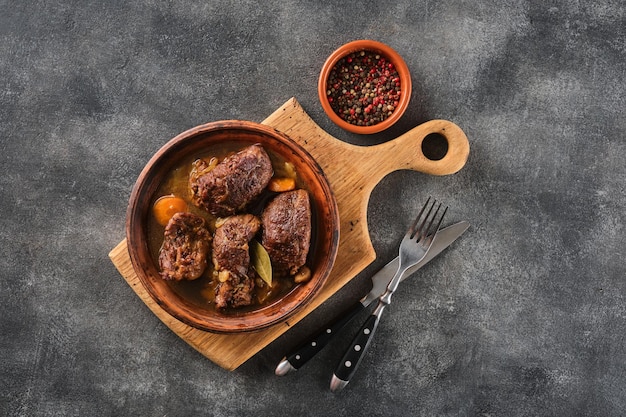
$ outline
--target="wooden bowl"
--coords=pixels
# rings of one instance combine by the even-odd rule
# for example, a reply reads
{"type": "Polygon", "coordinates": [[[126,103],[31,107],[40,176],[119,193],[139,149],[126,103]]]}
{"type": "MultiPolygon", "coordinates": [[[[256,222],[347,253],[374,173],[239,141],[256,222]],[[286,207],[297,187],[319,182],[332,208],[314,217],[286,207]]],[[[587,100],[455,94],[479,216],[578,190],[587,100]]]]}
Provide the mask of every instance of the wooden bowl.
{"type": "Polygon", "coordinates": [[[339,238],[339,216],[336,202],[328,182],[320,167],[309,153],[285,135],[267,126],[247,121],[221,121],[198,126],[180,134],[169,141],[151,158],[141,173],[132,191],[127,212],[126,233],[131,262],[140,280],[152,298],[167,312],[182,322],[199,329],[219,333],[232,333],[253,331],[265,328],[285,320],[312,299],[321,288],[329,275],[337,253],[339,238]],[[161,278],[154,257],[149,247],[148,232],[152,206],[158,189],[166,176],[178,165],[206,152],[206,147],[225,142],[241,142],[241,148],[258,143],[271,153],[275,154],[294,164],[299,177],[308,189],[311,200],[312,218],[312,239],[307,263],[312,271],[312,277],[307,283],[297,285],[285,295],[270,304],[253,309],[229,312],[220,312],[210,305],[202,306],[175,291],[172,283],[161,278]]]}
{"type": "Polygon", "coordinates": [[[380,132],[388,128],[398,121],[407,109],[410,100],[412,88],[411,76],[408,68],[405,62],[399,54],[390,47],[382,43],[371,40],[356,40],[343,45],[332,53],[327,59],[322,68],[318,83],[318,97],[325,112],[332,121],[343,129],[353,133],[362,134],[371,134],[380,132]],[[335,111],[332,107],[328,99],[329,83],[329,77],[333,69],[341,59],[353,53],[361,51],[368,51],[373,52],[385,57],[391,62],[398,73],[400,80],[400,88],[401,92],[399,101],[392,114],[382,121],[369,126],[359,126],[348,122],[342,119],[335,111]]]}

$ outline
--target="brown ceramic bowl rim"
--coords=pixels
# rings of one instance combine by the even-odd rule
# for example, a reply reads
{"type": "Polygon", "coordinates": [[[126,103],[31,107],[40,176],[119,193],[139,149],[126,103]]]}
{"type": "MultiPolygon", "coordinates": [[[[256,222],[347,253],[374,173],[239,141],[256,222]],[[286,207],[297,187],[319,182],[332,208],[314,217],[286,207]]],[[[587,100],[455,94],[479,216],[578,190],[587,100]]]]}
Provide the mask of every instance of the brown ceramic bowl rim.
{"type": "Polygon", "coordinates": [[[360,134],[371,134],[380,132],[388,128],[397,122],[402,116],[408,107],[411,95],[412,87],[411,76],[408,67],[403,59],[396,51],[386,44],[372,40],[363,39],[350,42],[343,45],[334,51],[327,59],[322,68],[318,82],[318,93],[319,99],[324,110],[328,117],[338,126],[350,132],[360,134]],[[388,118],[381,122],[371,126],[359,126],[348,123],[342,119],[335,113],[327,99],[327,83],[331,71],[340,59],[351,53],[364,50],[380,53],[386,57],[391,61],[398,72],[401,82],[401,95],[398,106],[388,118]]]}
{"type": "MultiPolygon", "coordinates": [[[[321,168],[314,159],[304,148],[284,134],[268,126],[253,122],[237,120],[227,120],[204,124],[185,131],[172,139],[156,152],[143,169],[132,190],[127,211],[126,236],[132,265],[140,281],[153,300],[170,315],[186,324],[198,329],[218,333],[236,333],[260,330],[281,322],[290,317],[311,301],[327,280],[337,255],[339,238],[339,214],[335,197],[321,168]],[[211,145],[211,138],[225,134],[240,138],[242,144],[249,145],[260,141],[274,151],[299,167],[307,166],[305,177],[316,182],[322,197],[316,200],[310,191],[312,209],[324,211],[318,214],[318,220],[325,216],[327,222],[317,222],[317,233],[321,235],[311,250],[324,251],[324,253],[310,253],[309,257],[314,257],[313,276],[308,282],[297,286],[284,296],[270,304],[250,311],[224,314],[216,312],[209,313],[186,301],[171,290],[168,283],[161,279],[154,261],[151,256],[146,236],[148,232],[148,217],[159,185],[169,171],[187,157],[197,154],[203,145],[211,145]]],[[[214,139],[216,144],[221,140],[214,139]]]]}

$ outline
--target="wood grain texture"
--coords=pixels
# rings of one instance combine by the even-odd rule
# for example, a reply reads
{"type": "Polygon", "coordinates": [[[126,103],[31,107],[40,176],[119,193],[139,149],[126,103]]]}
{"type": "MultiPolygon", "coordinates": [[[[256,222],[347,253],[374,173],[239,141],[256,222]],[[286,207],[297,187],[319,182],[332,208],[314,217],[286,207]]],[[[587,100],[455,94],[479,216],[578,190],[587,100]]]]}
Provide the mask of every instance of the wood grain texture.
{"type": "Polygon", "coordinates": [[[125,240],[119,243],[108,255],[126,281],[153,313],[173,331],[202,354],[218,365],[229,370],[235,369],[278,337],[320,305],[348,282],[376,258],[369,236],[367,224],[367,206],[371,192],[384,176],[399,169],[410,169],[433,175],[449,175],[463,168],[469,154],[469,143],[461,128],[445,120],[428,121],[395,139],[379,145],[364,147],[345,143],[329,135],[310,118],[294,97],[292,98],[262,122],[284,133],[305,148],[318,162],[328,179],[337,200],[340,218],[340,239],[337,259],[327,282],[318,295],[304,308],[284,322],[257,332],[228,335],[211,333],[193,328],[179,321],[167,313],[154,301],[143,287],[132,267],[125,240]],[[421,150],[422,140],[430,133],[438,133],[448,140],[448,152],[441,160],[433,161],[425,157],[421,150]]]}

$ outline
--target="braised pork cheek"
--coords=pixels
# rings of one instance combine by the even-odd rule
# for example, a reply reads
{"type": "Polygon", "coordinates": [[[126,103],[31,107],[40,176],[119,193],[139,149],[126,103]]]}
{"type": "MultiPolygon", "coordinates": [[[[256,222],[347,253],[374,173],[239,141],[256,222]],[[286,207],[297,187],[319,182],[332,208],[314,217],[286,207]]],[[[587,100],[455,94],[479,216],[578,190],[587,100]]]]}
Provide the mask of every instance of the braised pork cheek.
{"type": "Polygon", "coordinates": [[[309,197],[307,191],[300,189],[279,194],[269,202],[262,213],[261,220],[263,226],[262,243],[269,255],[274,269],[293,275],[305,264],[310,245],[311,233],[311,211],[309,197]]]}
{"type": "Polygon", "coordinates": [[[230,216],[223,220],[222,224],[216,229],[213,241],[213,249],[212,256],[219,283],[215,289],[215,303],[218,308],[235,307],[250,305],[253,300],[254,280],[255,274],[250,265],[249,242],[256,234],[260,228],[260,221],[256,216],[249,214],[230,216]]]}
{"type": "Polygon", "coordinates": [[[179,281],[184,280],[193,280],[199,278],[206,269],[208,256],[212,237],[203,218],[191,213],[182,212],[174,214],[165,228],[163,243],[159,252],[160,275],[163,279],[179,281]]]}
{"type": "Polygon", "coordinates": [[[243,211],[248,203],[258,196],[265,189],[273,174],[273,170],[270,158],[262,146],[257,144],[249,146],[234,154],[226,157],[212,169],[202,175],[189,177],[193,203],[214,215],[224,217],[243,211]]]}

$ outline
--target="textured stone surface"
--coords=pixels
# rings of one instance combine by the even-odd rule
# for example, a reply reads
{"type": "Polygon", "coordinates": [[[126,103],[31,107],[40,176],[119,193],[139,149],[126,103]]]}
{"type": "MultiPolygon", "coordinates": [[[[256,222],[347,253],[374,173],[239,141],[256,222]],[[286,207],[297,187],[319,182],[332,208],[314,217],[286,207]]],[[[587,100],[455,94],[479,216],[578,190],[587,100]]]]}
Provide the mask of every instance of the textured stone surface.
{"type": "Polygon", "coordinates": [[[543,416],[626,415],[626,301],[625,221],[626,193],[626,12],[622,1],[567,2],[543,1],[467,2],[462,0],[377,2],[309,1],[48,1],[26,0],[18,2],[0,1],[0,388],[0,414],[9,416],[66,415],[142,415],[283,416],[288,415],[543,416]],[[149,157],[170,137],[197,124],[220,119],[261,120],[294,95],[317,123],[341,140],[366,145],[386,141],[427,120],[444,117],[463,127],[472,145],[466,168],[454,176],[433,177],[413,172],[394,172],[376,188],[369,205],[370,232],[379,259],[308,318],[232,373],[220,369],[175,336],[138,300],[106,256],[124,236],[125,207],[134,181],[149,157]],[[359,322],[353,322],[342,336],[296,374],[277,379],[272,371],[284,352],[367,290],[369,276],[393,257],[404,227],[429,194],[450,203],[449,222],[467,219],[473,226],[452,248],[402,284],[354,381],[337,396],[327,390],[331,373],[359,322]],[[368,138],[345,133],[330,123],[316,99],[317,74],[326,57],[343,42],[367,37],[388,43],[403,55],[413,75],[414,91],[410,108],[397,126],[368,138]]]}

